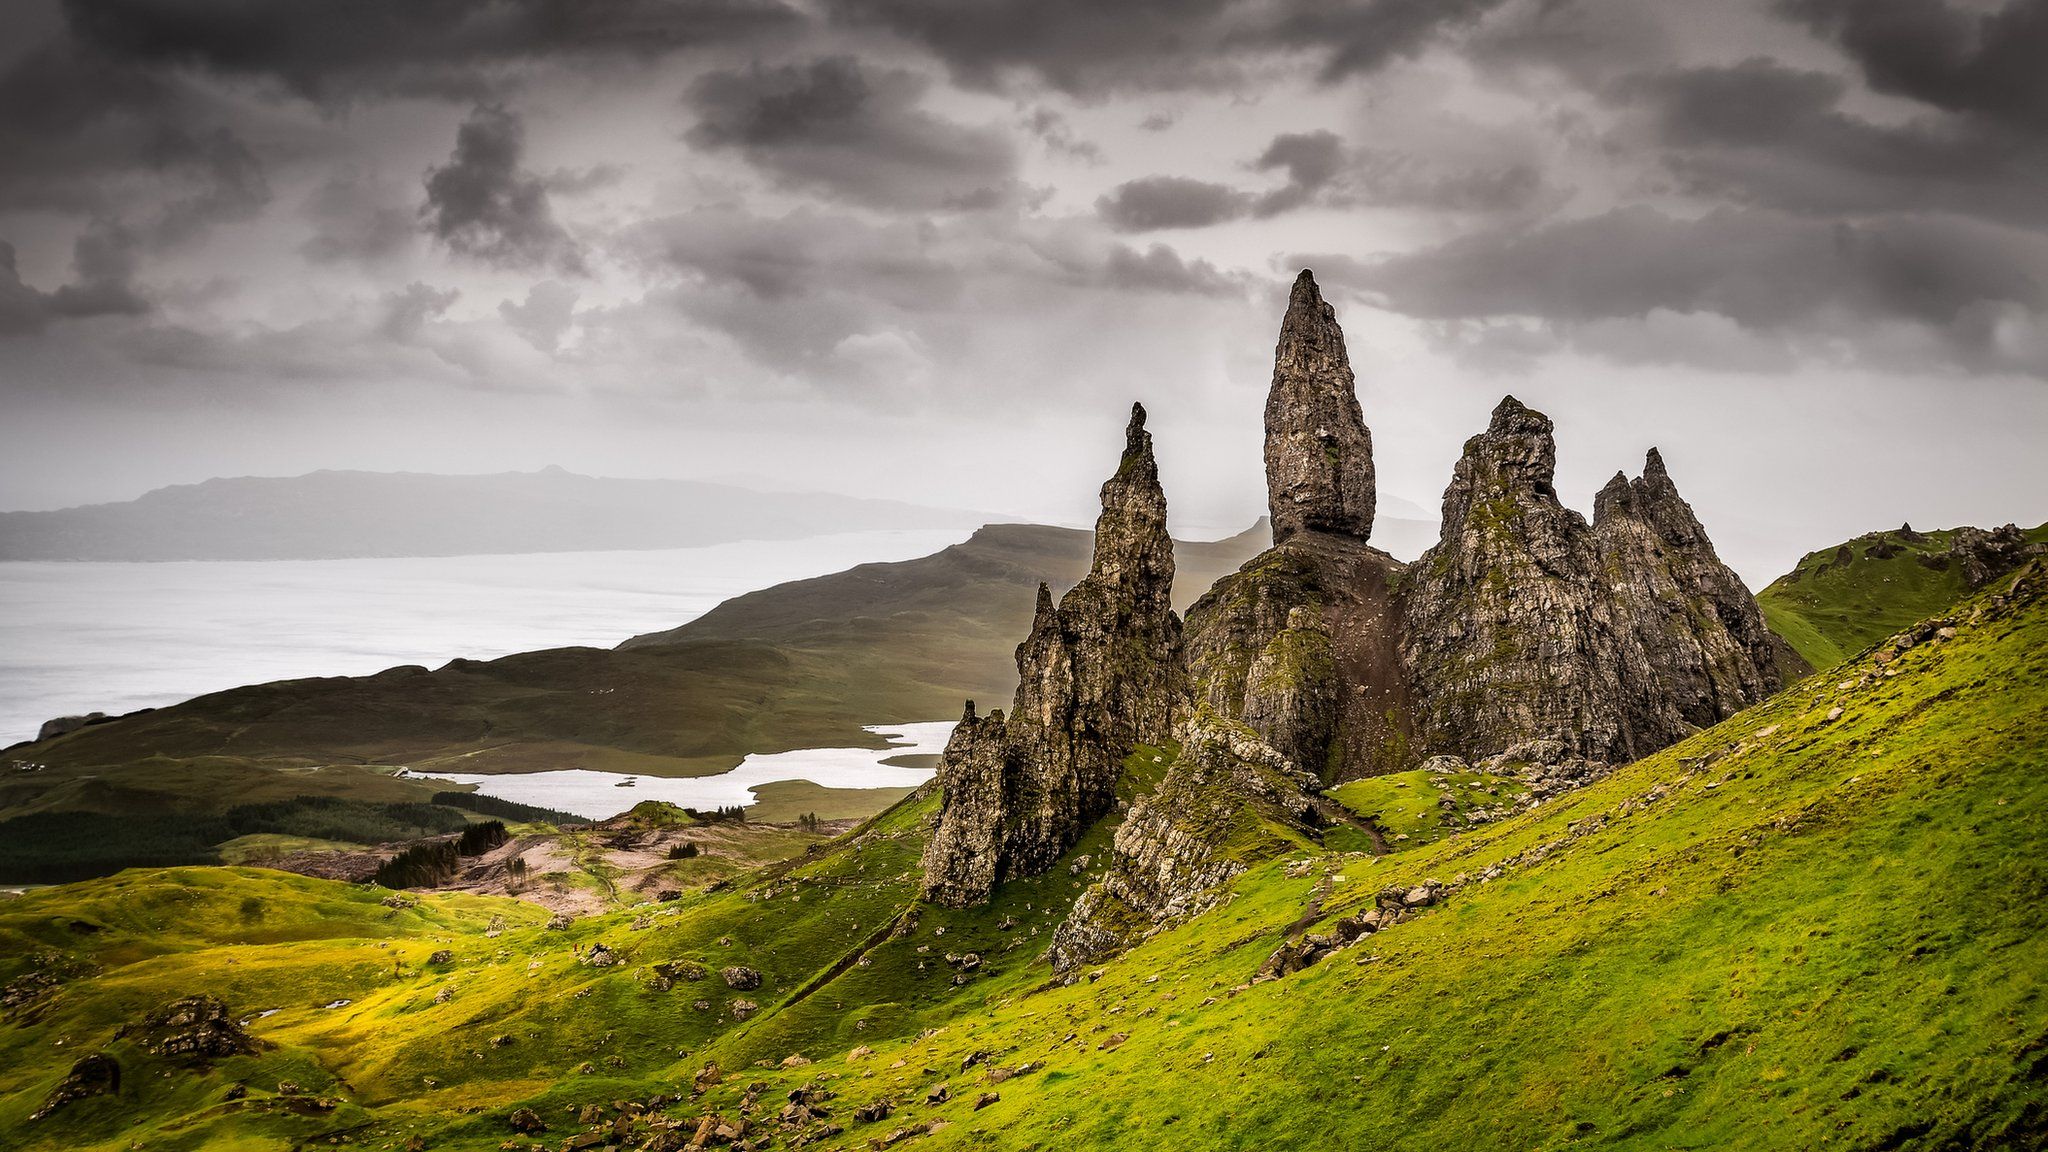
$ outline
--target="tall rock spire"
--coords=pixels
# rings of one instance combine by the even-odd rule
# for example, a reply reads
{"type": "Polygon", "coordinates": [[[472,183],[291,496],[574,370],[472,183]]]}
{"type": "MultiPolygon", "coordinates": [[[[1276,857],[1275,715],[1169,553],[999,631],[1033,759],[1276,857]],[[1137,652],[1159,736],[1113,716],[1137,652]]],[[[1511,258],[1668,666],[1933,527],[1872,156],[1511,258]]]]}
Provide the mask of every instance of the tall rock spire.
{"type": "Polygon", "coordinates": [[[1114,807],[1116,782],[1124,760],[1138,744],[1167,740],[1185,696],[1181,622],[1170,607],[1174,564],[1166,507],[1142,407],[1134,405],[1118,469],[1103,486],[1091,571],[1056,604],[1042,585],[1032,630],[1017,650],[1019,685],[1011,713],[963,720],[942,757],[937,776],[944,797],[938,827],[924,855],[924,896],[956,907],[980,903],[1005,878],[1034,875],[1046,870],[1092,823],[1114,807]]]}
{"type": "Polygon", "coordinates": [[[1323,300],[1311,272],[1305,268],[1295,281],[1276,350],[1273,378],[1265,409],[1265,455],[1272,531],[1276,544],[1306,530],[1368,539],[1372,529],[1376,495],[1371,440],[1357,399],[1342,332],[1331,306],[1323,300]]]}

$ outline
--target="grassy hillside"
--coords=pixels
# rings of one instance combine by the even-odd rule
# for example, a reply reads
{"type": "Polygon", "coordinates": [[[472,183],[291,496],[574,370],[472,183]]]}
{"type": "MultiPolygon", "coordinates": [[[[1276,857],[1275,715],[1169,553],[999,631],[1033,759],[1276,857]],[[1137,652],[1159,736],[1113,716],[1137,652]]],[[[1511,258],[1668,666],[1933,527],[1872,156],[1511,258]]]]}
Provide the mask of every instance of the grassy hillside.
{"type": "MultiPolygon", "coordinates": [[[[1917,532],[1904,529],[1866,534],[1835,547],[1807,554],[1792,570],[1757,595],[1768,625],[1816,669],[1825,669],[1889,633],[1948,608],[1971,592],[1960,565],[1949,556],[1956,530],[1917,532]]],[[[2048,543],[2048,523],[2025,533],[2029,542],[2048,543]]]]}
{"type": "MultiPolygon", "coordinates": [[[[332,1137],[368,1146],[482,1149],[566,1141],[680,1148],[708,1114],[818,1148],[1201,1147],[2021,1148],[2048,1145],[2048,869],[2048,602],[2038,564],[2004,602],[1986,595],[1906,645],[1887,645],[1588,788],[1499,823],[1450,830],[1416,812],[1414,837],[1384,856],[1299,842],[1240,877],[1230,902],[1059,988],[1039,958],[1054,923],[1103,864],[1108,829],[1099,827],[1047,876],[1005,887],[991,907],[955,913],[913,903],[916,860],[935,800],[916,796],[826,850],[731,887],[546,929],[533,910],[504,901],[430,896],[394,909],[376,891],[237,869],[150,871],[32,894],[0,908],[0,977],[11,1023],[0,1027],[0,1127],[26,1148],[283,1148],[332,1137]],[[118,1030],[167,1000],[203,989],[219,994],[265,1047],[194,1069],[143,1050],[148,1034],[118,1030]],[[1429,878],[1446,886],[1433,906],[1292,976],[1252,982],[1279,944],[1429,878]],[[80,1053],[117,1060],[122,1086],[29,1121],[80,1053]],[[731,988],[717,971],[752,968],[760,986],[731,988]],[[520,1106],[548,1131],[515,1135],[520,1106]],[[292,1080],[317,1104],[275,1092],[292,1080]]],[[[1131,759],[1125,792],[1147,789],[1174,753],[1164,748],[1131,759]]],[[[1393,780],[1356,802],[1377,812],[1411,807],[1393,780]]]]}

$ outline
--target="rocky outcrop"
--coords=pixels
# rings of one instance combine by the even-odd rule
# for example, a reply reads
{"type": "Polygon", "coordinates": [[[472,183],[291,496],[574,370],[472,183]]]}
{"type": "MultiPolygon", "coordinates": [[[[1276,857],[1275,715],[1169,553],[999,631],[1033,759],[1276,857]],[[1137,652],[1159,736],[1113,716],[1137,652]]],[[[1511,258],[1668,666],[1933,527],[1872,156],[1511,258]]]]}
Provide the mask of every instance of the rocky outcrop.
{"type": "Polygon", "coordinates": [[[1409,567],[1402,589],[1402,648],[1420,744],[1425,751],[1481,759],[1523,739],[1557,738],[1576,754],[1600,761],[1633,758],[1622,683],[1645,678],[1647,669],[1621,667],[1626,650],[1600,579],[1600,558],[1590,527],[1581,515],[1562,506],[1554,489],[1555,449],[1551,420],[1508,396],[1495,410],[1487,431],[1468,440],[1443,499],[1443,527],[1440,542],[1409,567]]]}
{"type": "Polygon", "coordinates": [[[199,994],[174,1001],[152,1012],[140,1025],[139,1044],[152,1054],[193,1064],[202,1064],[227,1057],[252,1053],[257,1050],[257,1043],[239,1024],[222,1001],[210,994],[199,994]]]}
{"type": "Polygon", "coordinates": [[[1594,524],[1561,505],[1554,489],[1555,448],[1550,419],[1508,397],[1495,410],[1487,432],[1468,440],[1443,501],[1443,537],[1409,569],[1401,591],[1402,649],[1420,752],[1483,759],[1527,740],[1554,740],[1568,756],[1598,763],[1622,763],[1648,754],[1762,699],[1780,686],[1776,652],[1752,595],[1723,563],[1653,449],[1637,480],[1618,475],[1599,495],[1594,524]]]}
{"type": "Polygon", "coordinates": [[[1593,529],[1604,581],[1617,620],[1626,630],[1623,640],[1642,650],[1640,663],[1631,656],[1626,666],[1647,669],[1648,681],[1627,687],[1628,723],[1638,754],[1678,741],[1696,729],[1712,726],[1782,687],[1775,646],[1756,601],[1739,577],[1720,560],[1697,518],[1668,475],[1659,451],[1649,450],[1642,476],[1632,481],[1618,472],[1596,499],[1593,529]]]}
{"type": "Polygon", "coordinates": [[[1244,726],[1203,713],[1182,728],[1179,752],[1155,791],[1135,802],[1114,836],[1112,863],[1102,879],[1085,891],[1054,935],[1049,954],[1058,975],[1112,956],[1153,931],[1207,911],[1221,899],[1227,884],[1253,862],[1309,843],[1319,822],[1318,779],[1300,770],[1244,726]]]}
{"type": "Polygon", "coordinates": [[[2030,556],[2043,554],[2043,546],[2030,543],[2016,524],[2009,524],[1988,531],[1968,526],[1954,530],[1948,556],[1957,566],[1970,589],[1980,588],[2017,567],[2030,556]]]}
{"type": "Polygon", "coordinates": [[[1299,767],[1330,783],[1407,766],[1406,683],[1401,674],[1396,629],[1399,619],[1392,589],[1403,565],[1354,538],[1307,531],[1266,552],[1221,581],[1189,610],[1187,647],[1190,679],[1196,702],[1225,719],[1240,720],[1299,767]]]}
{"type": "Polygon", "coordinates": [[[1317,531],[1368,539],[1372,529],[1376,496],[1371,441],[1357,398],[1343,336],[1332,308],[1322,298],[1310,270],[1303,270],[1295,281],[1276,350],[1274,373],[1265,409],[1265,456],[1272,530],[1277,544],[1303,531],[1317,531]]]}
{"type": "Polygon", "coordinates": [[[956,907],[982,902],[1003,878],[1041,873],[1092,823],[1112,808],[1123,759],[1139,744],[1164,741],[1183,705],[1185,682],[1181,621],[1172,610],[1173,546],[1166,527],[1166,509],[1142,406],[1134,406],[1119,469],[1103,487],[1091,571],[1055,605],[1048,589],[1041,587],[1033,626],[1016,653],[1020,680],[1012,710],[976,719],[971,705],[942,757],[937,779],[944,798],[938,828],[924,855],[924,896],[956,907]]]}
{"type": "Polygon", "coordinates": [[[106,1055],[94,1053],[83,1056],[76,1060],[65,1077],[47,1096],[37,1111],[29,1116],[32,1121],[42,1120],[66,1105],[87,1098],[118,1093],[122,1073],[117,1062],[106,1055]]]}

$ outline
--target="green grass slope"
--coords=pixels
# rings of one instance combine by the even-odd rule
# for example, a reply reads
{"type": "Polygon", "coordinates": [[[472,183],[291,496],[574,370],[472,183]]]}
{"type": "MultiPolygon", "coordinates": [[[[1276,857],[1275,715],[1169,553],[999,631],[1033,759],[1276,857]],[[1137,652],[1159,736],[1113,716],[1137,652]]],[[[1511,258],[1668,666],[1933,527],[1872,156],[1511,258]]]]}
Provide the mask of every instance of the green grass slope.
{"type": "MultiPolygon", "coordinates": [[[[1913,532],[1899,530],[1870,533],[1832,548],[1806,554],[1792,570],[1759,593],[1757,598],[1768,625],[1816,669],[1824,669],[1900,628],[1945,610],[1971,593],[1960,566],[1948,557],[1956,531],[1913,532]]],[[[2030,542],[2048,542],[2048,523],[2025,533],[2030,542]]]]}
{"type": "MultiPolygon", "coordinates": [[[[1061,988],[1038,957],[1066,908],[1105,863],[1106,825],[1045,876],[1005,887],[989,908],[953,912],[914,904],[915,868],[935,799],[915,796],[827,849],[723,889],[547,929],[510,902],[432,898],[390,909],[375,891],[228,868],[139,873],[32,894],[0,908],[0,1001],[33,968],[61,982],[10,1008],[0,1031],[0,1129],[22,1148],[280,1148],[331,1140],[379,1147],[500,1148],[514,1107],[536,1108],[551,1149],[619,1118],[621,1100],[658,1105],[590,1143],[639,1147],[672,1122],[679,1148],[707,1112],[765,1129],[783,1146],[951,1148],[2028,1148],[2048,1145],[2048,597],[2040,564],[1905,644],[1872,649],[1736,718],[1533,811],[1382,855],[1299,844],[1239,877],[1231,900],[1061,988]],[[162,1001],[203,989],[229,1002],[267,1048],[192,1071],[141,1052],[118,1028],[162,1001]],[[1252,982],[1282,940],[1428,879],[1447,885],[1437,905],[1283,979],[1252,982]],[[122,1089],[28,1121],[78,1053],[106,1052],[123,1066],[122,1089]],[[305,1116],[273,1091],[287,1077],[335,1103],[332,1112],[305,1116]],[[799,1089],[828,1112],[779,1128],[776,1115],[799,1089]],[[730,988],[717,971],[737,964],[759,973],[758,988],[730,988]],[[890,1116],[863,1123],[860,1111],[885,1100],[890,1116]]],[[[1125,794],[1149,790],[1172,753],[1134,756],[1125,794]]],[[[1354,796],[1381,813],[1400,798],[1354,796]]]]}

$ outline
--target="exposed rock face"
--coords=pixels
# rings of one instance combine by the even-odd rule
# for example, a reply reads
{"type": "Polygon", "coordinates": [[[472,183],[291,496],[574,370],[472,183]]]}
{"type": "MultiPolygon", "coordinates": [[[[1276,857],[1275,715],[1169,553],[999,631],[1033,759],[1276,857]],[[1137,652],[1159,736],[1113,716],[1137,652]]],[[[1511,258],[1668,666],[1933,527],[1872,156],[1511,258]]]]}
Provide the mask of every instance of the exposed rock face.
{"type": "Polygon", "coordinates": [[[1112,864],[1102,880],[1081,895],[1068,919],[1056,930],[1049,954],[1058,975],[1114,955],[1158,927],[1186,919],[1214,907],[1228,882],[1245,869],[1247,860],[1261,860],[1305,842],[1318,822],[1317,778],[1298,769],[1248,729],[1205,713],[1183,727],[1180,753],[1155,792],[1136,801],[1115,835],[1112,864]]]}
{"type": "Polygon", "coordinates": [[[1243,721],[1276,750],[1326,783],[1406,767],[1406,684],[1401,674],[1396,629],[1399,619],[1391,586],[1402,565],[1354,538],[1304,531],[1258,557],[1219,583],[1189,611],[1187,648],[1195,701],[1223,718],[1243,721]]]}
{"type": "Polygon", "coordinates": [[[1525,740],[1556,740],[1570,756],[1617,764],[1648,754],[1762,699],[1780,686],[1773,647],[1752,596],[1718,556],[1653,450],[1640,480],[1617,477],[1600,495],[1593,526],[1560,504],[1553,487],[1555,452],[1551,421],[1509,397],[1496,408],[1488,431],[1469,440],[1444,498],[1444,535],[1409,570],[1402,587],[1402,647],[1421,752],[1483,759],[1525,740]]]}
{"type": "Polygon", "coordinates": [[[982,902],[1001,879],[1042,873],[1093,821],[1112,809],[1122,761],[1140,743],[1157,743],[1169,735],[1186,693],[1181,624],[1171,607],[1174,550],[1166,526],[1166,509],[1142,406],[1134,406],[1120,467],[1103,488],[1091,572],[1055,605],[1044,587],[1030,634],[1017,650],[1020,685],[1011,711],[976,719],[970,707],[941,760],[938,779],[945,797],[937,831],[924,856],[925,898],[957,907],[982,902]]]}
{"type": "Polygon", "coordinates": [[[1774,643],[1753,596],[1735,573],[1720,561],[1695,515],[1671,481],[1658,450],[1649,450],[1642,477],[1631,481],[1618,473],[1595,499],[1594,534],[1617,619],[1628,628],[1626,640],[1641,648],[1650,679],[1631,693],[1629,725],[1640,753],[1674,742],[1729,717],[1781,688],[1774,643]]]}
{"type": "Polygon", "coordinates": [[[1323,300],[1309,270],[1302,271],[1295,282],[1277,346],[1274,373],[1265,411],[1265,455],[1272,529],[1276,545],[1303,531],[1320,531],[1366,539],[1371,535],[1376,493],[1370,434],[1363,420],[1341,330],[1330,305],[1323,300]]]}

